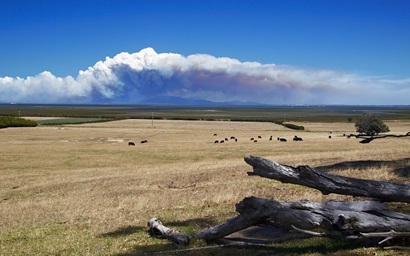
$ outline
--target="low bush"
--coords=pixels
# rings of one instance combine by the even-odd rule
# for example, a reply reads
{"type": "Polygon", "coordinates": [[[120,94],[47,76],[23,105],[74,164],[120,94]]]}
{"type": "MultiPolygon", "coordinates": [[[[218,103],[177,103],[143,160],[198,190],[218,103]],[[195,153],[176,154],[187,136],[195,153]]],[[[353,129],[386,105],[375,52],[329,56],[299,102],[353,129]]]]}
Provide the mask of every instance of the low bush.
{"type": "Polygon", "coordinates": [[[36,121],[26,119],[18,117],[8,116],[0,116],[0,128],[15,127],[35,127],[38,125],[36,121]]]}
{"type": "Polygon", "coordinates": [[[273,123],[284,126],[284,127],[295,130],[304,130],[304,126],[301,126],[289,123],[285,123],[282,121],[278,121],[274,120],[276,121],[272,121],[273,123]]]}
{"type": "Polygon", "coordinates": [[[282,123],[283,126],[289,128],[289,129],[298,130],[304,130],[304,126],[295,125],[295,124],[286,123],[282,123]]]}

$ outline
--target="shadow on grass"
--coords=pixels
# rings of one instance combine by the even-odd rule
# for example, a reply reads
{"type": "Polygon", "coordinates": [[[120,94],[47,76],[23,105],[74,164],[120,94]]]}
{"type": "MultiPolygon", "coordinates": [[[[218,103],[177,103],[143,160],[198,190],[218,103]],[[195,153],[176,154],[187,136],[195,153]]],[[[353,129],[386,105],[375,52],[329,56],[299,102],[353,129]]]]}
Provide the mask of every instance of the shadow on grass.
{"type": "Polygon", "coordinates": [[[405,158],[403,159],[393,160],[389,161],[373,160],[369,160],[347,161],[338,163],[330,165],[322,166],[315,167],[314,169],[324,172],[328,172],[333,170],[337,170],[358,169],[377,168],[381,168],[386,166],[392,169],[395,174],[401,177],[406,178],[410,178],[410,158],[405,158]]]}
{"type": "Polygon", "coordinates": [[[146,229],[145,227],[137,226],[123,226],[125,227],[121,227],[116,230],[105,233],[99,235],[99,237],[118,237],[130,235],[134,233],[145,231],[146,229]]]}
{"type": "MultiPolygon", "coordinates": [[[[165,225],[173,229],[183,228],[194,227],[201,227],[199,228],[212,226],[217,224],[216,222],[210,219],[200,218],[196,218],[198,219],[193,219],[182,221],[176,221],[166,222],[165,225]]],[[[139,232],[145,232],[149,229],[148,228],[147,226],[123,226],[125,227],[120,227],[116,230],[105,233],[99,235],[99,237],[118,237],[130,235],[139,232]]]]}
{"type": "Polygon", "coordinates": [[[393,172],[397,175],[401,177],[408,178],[410,178],[410,165],[408,166],[396,168],[393,172]]]}
{"type": "Polygon", "coordinates": [[[359,248],[363,248],[364,244],[363,242],[353,241],[337,241],[324,238],[312,238],[289,243],[268,245],[232,244],[213,244],[197,247],[187,246],[189,247],[179,248],[171,244],[142,246],[132,248],[127,252],[114,255],[118,256],[161,255],[180,255],[205,256],[210,255],[214,256],[237,255],[255,255],[259,256],[276,255],[290,255],[313,254],[326,254],[340,252],[344,254],[345,251],[348,255],[360,255],[359,253],[355,254],[347,251],[359,248]]]}
{"type": "MultiPolygon", "coordinates": [[[[152,243],[144,245],[131,245],[122,252],[113,255],[117,256],[148,255],[188,255],[192,256],[213,255],[219,256],[226,255],[286,255],[315,254],[342,252],[366,246],[362,241],[340,240],[333,240],[325,238],[321,238],[299,239],[285,242],[266,245],[256,244],[231,243],[226,243],[227,240],[220,240],[220,243],[206,244],[205,240],[196,240],[194,237],[189,246],[185,247],[178,246],[167,240],[153,238],[152,243]]],[[[163,224],[173,229],[180,230],[191,230],[191,236],[193,236],[192,226],[199,230],[218,224],[215,220],[206,218],[197,218],[182,221],[167,222],[163,224]]],[[[126,226],[107,233],[101,234],[101,237],[110,237],[127,236],[137,232],[147,232],[147,227],[126,226]]],[[[350,253],[348,255],[355,255],[350,253]]]]}

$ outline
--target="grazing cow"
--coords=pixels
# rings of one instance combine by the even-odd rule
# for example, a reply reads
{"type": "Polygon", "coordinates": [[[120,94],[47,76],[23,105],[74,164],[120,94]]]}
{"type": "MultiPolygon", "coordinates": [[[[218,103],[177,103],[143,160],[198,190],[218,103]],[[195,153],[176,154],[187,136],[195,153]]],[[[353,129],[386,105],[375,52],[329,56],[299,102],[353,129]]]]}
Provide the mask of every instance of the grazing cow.
{"type": "Polygon", "coordinates": [[[228,138],[225,138],[225,141],[228,141],[228,138]]]}
{"type": "Polygon", "coordinates": [[[255,139],[253,138],[250,139],[251,141],[255,139]]]}
{"type": "Polygon", "coordinates": [[[279,138],[279,141],[282,142],[286,142],[288,141],[284,138],[279,138]]]}
{"type": "Polygon", "coordinates": [[[134,142],[130,142],[129,141],[128,146],[135,146],[135,143],[134,142]]]}
{"type": "Polygon", "coordinates": [[[141,143],[147,143],[149,141],[145,140],[142,140],[141,143]]]}
{"type": "Polygon", "coordinates": [[[237,138],[235,138],[235,142],[237,142],[237,138]]]}
{"type": "Polygon", "coordinates": [[[215,133],[214,136],[217,136],[217,133],[215,133]]]}
{"type": "Polygon", "coordinates": [[[235,139],[235,137],[233,136],[231,136],[230,139],[235,139]]]}
{"type": "Polygon", "coordinates": [[[252,141],[255,143],[258,141],[256,140],[252,141]]]}
{"type": "Polygon", "coordinates": [[[260,136],[257,137],[260,139],[262,139],[262,137],[260,136]]]}
{"type": "Polygon", "coordinates": [[[303,141],[303,139],[302,138],[295,135],[293,139],[293,141],[303,141]]]}
{"type": "Polygon", "coordinates": [[[224,140],[221,140],[220,143],[224,143],[224,140]]]}
{"type": "Polygon", "coordinates": [[[215,140],[214,143],[219,143],[219,140],[215,140]]]}

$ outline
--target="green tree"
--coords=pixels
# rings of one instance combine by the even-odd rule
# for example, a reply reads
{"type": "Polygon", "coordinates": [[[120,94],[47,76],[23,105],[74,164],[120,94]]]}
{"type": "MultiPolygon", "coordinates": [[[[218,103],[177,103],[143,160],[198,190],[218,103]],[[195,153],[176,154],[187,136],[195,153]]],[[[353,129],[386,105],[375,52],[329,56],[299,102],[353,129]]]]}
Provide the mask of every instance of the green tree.
{"type": "Polygon", "coordinates": [[[356,131],[360,133],[363,133],[367,135],[377,135],[377,134],[390,131],[388,126],[380,119],[374,115],[369,113],[366,113],[355,123],[356,131]]]}

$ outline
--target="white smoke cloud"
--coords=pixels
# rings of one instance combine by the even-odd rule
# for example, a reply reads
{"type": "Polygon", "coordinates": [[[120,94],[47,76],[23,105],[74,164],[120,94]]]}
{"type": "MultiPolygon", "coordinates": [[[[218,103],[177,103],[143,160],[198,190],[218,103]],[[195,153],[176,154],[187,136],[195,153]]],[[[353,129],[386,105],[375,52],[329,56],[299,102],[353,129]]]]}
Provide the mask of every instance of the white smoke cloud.
{"type": "Polygon", "coordinates": [[[0,77],[0,102],[35,103],[141,103],[153,97],[166,96],[172,96],[196,99],[202,99],[219,102],[230,101],[256,102],[270,104],[408,104],[407,95],[410,95],[410,79],[390,80],[383,78],[361,76],[357,74],[333,70],[311,69],[254,62],[241,62],[235,59],[223,57],[219,58],[204,54],[197,54],[186,57],[179,54],[169,53],[157,53],[151,48],[147,48],[132,54],[124,52],[117,55],[112,58],[108,57],[84,71],[79,71],[77,77],[68,76],[63,78],[55,76],[47,71],[37,75],[23,78],[0,77]]]}

